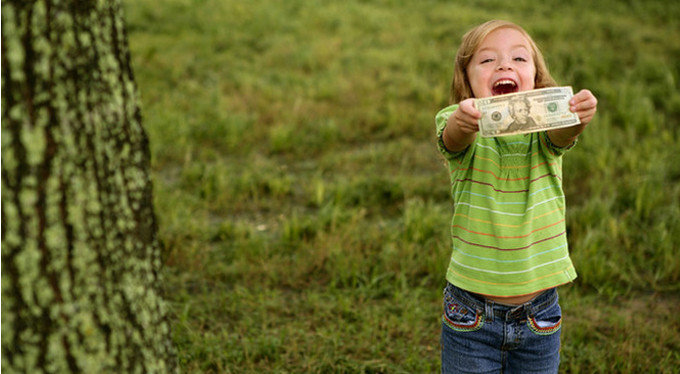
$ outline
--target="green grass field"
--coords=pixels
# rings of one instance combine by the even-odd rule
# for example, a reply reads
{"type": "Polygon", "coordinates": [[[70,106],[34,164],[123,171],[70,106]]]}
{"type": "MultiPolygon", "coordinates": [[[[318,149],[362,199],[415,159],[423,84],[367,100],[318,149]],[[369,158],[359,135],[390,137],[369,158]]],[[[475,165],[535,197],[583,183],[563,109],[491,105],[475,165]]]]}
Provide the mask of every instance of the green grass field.
{"type": "Polygon", "coordinates": [[[184,373],[438,373],[441,296],[450,248],[451,203],[447,170],[435,147],[433,114],[447,104],[453,58],[463,32],[490,18],[508,19],[524,26],[539,44],[558,83],[592,90],[599,99],[598,114],[575,148],[565,156],[564,169],[570,249],[580,278],[560,290],[564,315],[562,373],[680,373],[680,177],[680,4],[666,1],[429,1],[386,0],[308,1],[129,0],[125,3],[133,65],[140,92],[144,124],[150,136],[156,207],[164,253],[166,290],[180,363],[184,373]]]}

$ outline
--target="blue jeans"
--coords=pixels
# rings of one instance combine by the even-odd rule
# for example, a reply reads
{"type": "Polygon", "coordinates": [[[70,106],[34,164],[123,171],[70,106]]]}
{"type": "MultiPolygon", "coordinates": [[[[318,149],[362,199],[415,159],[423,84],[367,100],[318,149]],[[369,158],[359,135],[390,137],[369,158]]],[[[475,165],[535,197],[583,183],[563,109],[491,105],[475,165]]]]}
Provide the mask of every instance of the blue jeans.
{"type": "Polygon", "coordinates": [[[515,306],[498,304],[447,283],[444,293],[444,312],[442,318],[441,350],[442,373],[557,373],[560,359],[560,342],[561,312],[556,289],[547,290],[526,304],[515,306]]]}

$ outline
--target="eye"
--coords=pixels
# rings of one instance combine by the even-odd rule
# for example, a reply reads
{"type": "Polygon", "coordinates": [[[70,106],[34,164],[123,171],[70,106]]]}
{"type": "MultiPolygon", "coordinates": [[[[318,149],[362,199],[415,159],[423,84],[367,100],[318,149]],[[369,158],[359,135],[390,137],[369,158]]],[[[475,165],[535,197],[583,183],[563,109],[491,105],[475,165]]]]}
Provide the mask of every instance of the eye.
{"type": "Polygon", "coordinates": [[[521,62],[526,62],[527,60],[523,57],[516,57],[512,60],[516,61],[521,62]]]}
{"type": "Polygon", "coordinates": [[[492,62],[494,60],[490,58],[486,58],[488,59],[484,59],[480,61],[481,64],[488,63],[488,62],[492,62]]]}

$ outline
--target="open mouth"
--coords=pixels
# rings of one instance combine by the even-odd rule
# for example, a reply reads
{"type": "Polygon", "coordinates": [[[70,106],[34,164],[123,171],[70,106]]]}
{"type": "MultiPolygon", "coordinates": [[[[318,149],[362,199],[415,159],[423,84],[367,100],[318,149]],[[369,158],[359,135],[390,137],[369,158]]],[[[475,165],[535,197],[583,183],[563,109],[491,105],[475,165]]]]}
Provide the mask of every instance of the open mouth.
{"type": "Polygon", "coordinates": [[[499,95],[517,92],[518,88],[517,84],[512,80],[508,79],[502,79],[493,84],[492,91],[493,95],[499,95]]]}

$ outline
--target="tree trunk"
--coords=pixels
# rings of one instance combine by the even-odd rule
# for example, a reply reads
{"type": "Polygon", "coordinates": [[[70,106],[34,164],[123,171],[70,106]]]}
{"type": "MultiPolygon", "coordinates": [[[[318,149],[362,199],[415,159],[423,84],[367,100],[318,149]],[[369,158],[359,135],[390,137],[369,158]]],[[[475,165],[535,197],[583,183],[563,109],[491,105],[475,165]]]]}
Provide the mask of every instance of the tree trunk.
{"type": "Polygon", "coordinates": [[[161,261],[151,194],[148,139],[142,127],[120,1],[69,0],[65,1],[32,0],[2,0],[2,227],[2,373],[165,373],[177,371],[177,364],[161,293],[160,275],[161,261]]]}

